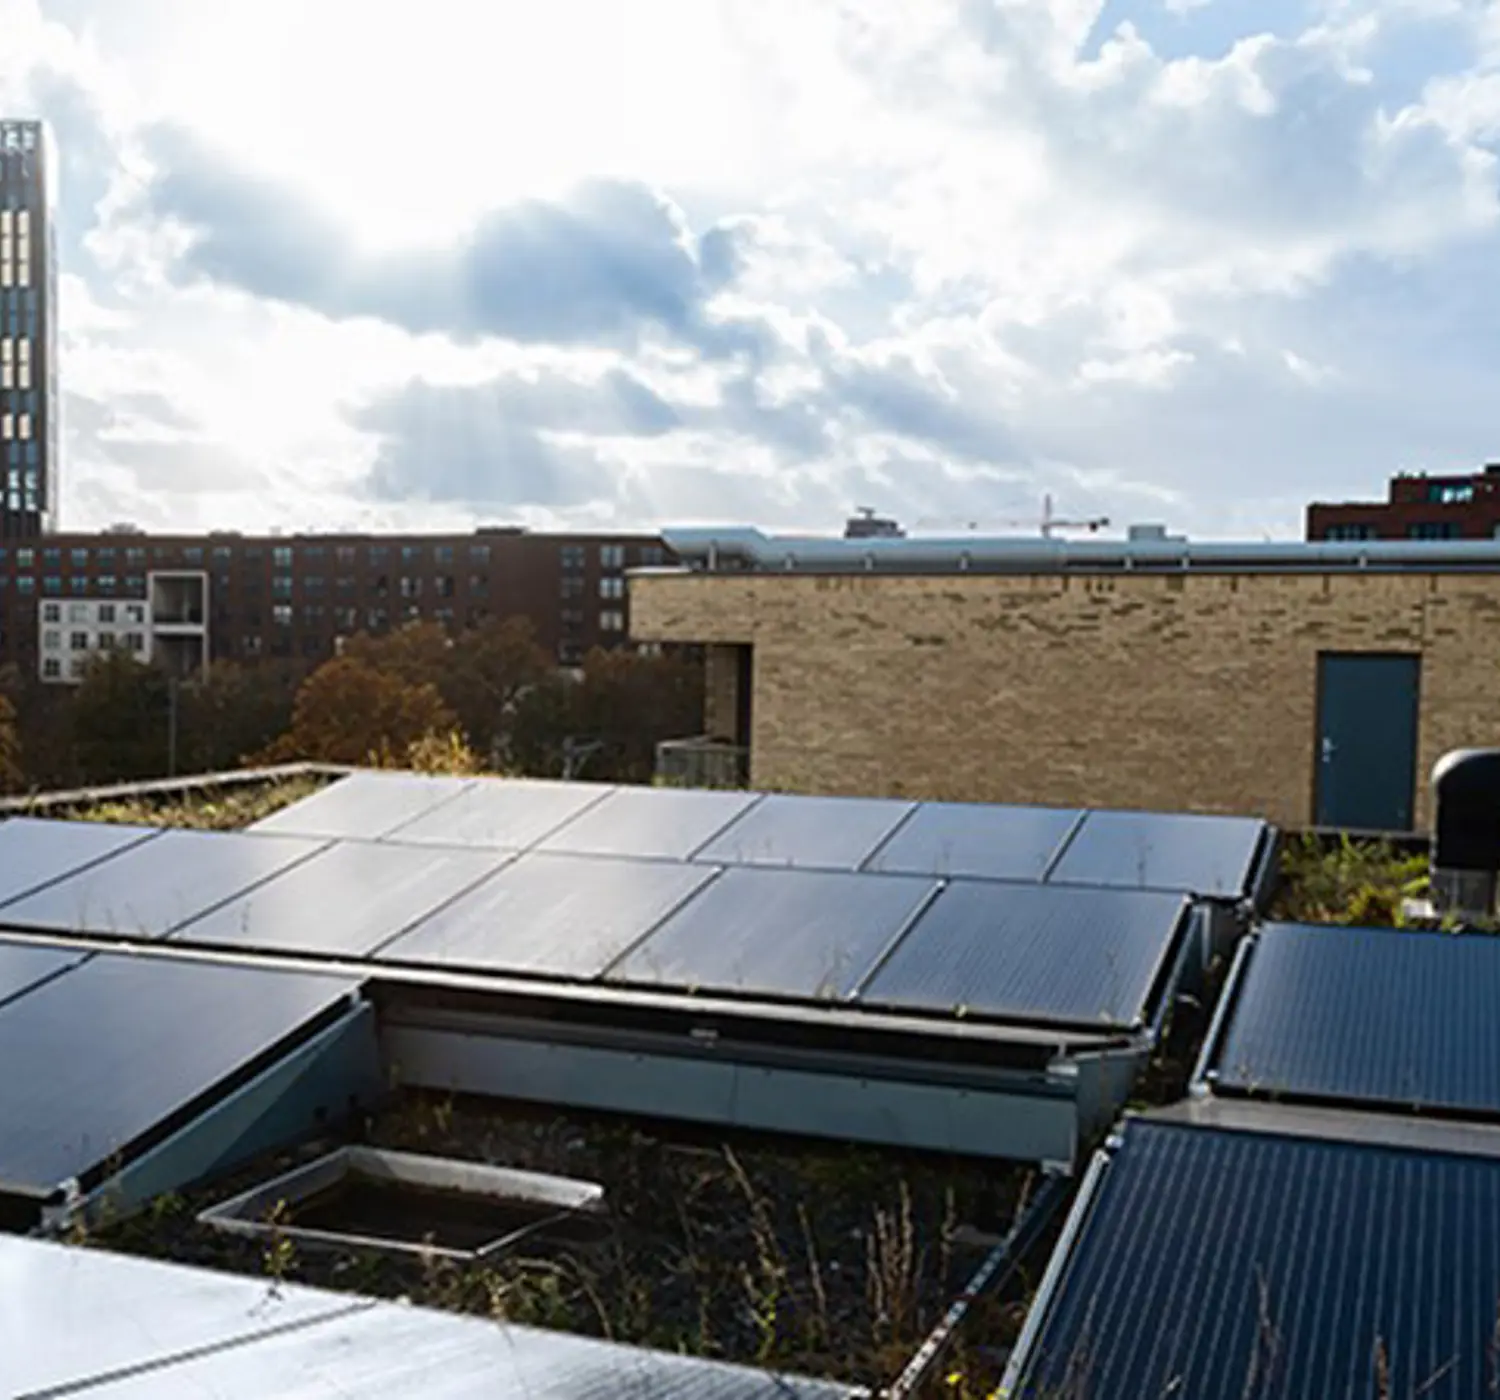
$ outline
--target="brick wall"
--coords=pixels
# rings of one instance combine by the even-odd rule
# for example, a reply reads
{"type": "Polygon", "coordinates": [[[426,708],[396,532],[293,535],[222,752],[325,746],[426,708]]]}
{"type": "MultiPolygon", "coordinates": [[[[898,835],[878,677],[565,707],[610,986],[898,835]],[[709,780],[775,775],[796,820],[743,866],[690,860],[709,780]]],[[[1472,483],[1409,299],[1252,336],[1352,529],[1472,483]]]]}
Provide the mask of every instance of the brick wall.
{"type": "Polygon", "coordinates": [[[1256,813],[1290,826],[1312,817],[1318,652],[1327,650],[1422,654],[1417,823],[1428,823],[1427,773],[1440,753],[1463,744],[1500,744],[1500,574],[1192,574],[1111,577],[969,576],[654,575],[631,580],[633,631],[639,639],[755,645],[752,785],[805,791],[1256,813]]]}

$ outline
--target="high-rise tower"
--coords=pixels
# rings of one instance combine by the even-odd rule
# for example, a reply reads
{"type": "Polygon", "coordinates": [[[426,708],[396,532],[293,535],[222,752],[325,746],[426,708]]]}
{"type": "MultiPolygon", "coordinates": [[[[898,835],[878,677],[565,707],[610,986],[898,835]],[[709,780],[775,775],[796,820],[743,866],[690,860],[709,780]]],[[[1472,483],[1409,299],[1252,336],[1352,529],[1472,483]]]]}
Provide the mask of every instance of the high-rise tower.
{"type": "Polygon", "coordinates": [[[48,131],[41,121],[0,119],[0,539],[34,538],[53,529],[58,486],[59,416],[57,409],[57,277],[54,211],[55,163],[48,131]]]}

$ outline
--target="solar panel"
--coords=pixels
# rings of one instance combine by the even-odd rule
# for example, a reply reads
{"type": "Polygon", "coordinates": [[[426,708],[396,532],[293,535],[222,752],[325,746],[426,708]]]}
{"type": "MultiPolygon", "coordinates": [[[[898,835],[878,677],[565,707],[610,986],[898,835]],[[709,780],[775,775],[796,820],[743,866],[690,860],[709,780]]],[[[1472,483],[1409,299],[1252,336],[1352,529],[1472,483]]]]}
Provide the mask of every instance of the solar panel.
{"type": "Polygon", "coordinates": [[[379,950],[379,958],[427,964],[454,965],[585,978],[595,976],[634,941],[642,937],[715,874],[707,868],[658,862],[611,860],[533,853],[521,856],[486,882],[379,950]]]}
{"type": "Polygon", "coordinates": [[[155,1262],[100,1250],[80,1248],[0,1234],[0,1379],[8,1396],[58,1391],[116,1372],[146,1366],[208,1347],[229,1345],[258,1334],[363,1306],[351,1298],[292,1285],[268,1289],[264,1280],[155,1262]]]}
{"type": "Polygon", "coordinates": [[[76,870],[159,835],[156,829],[140,826],[16,817],[0,822],[0,905],[18,898],[76,870]]]}
{"type": "Polygon", "coordinates": [[[1308,1096],[1500,1115],[1500,940],[1489,934],[1459,935],[1401,930],[1269,925],[1262,930],[1252,950],[1213,1071],[1219,1089],[1277,1096],[1308,1096]]]}
{"type": "Polygon", "coordinates": [[[0,908],[0,922],[19,927],[151,938],[163,936],[177,925],[238,894],[321,848],[318,842],[290,837],[173,829],[129,848],[105,861],[0,908]]]}
{"type": "Polygon", "coordinates": [[[1119,811],[1090,811],[1048,878],[1053,883],[1185,891],[1204,898],[1238,899],[1247,896],[1267,827],[1259,819],[1181,814],[1119,811]]]}
{"type": "Polygon", "coordinates": [[[869,870],[940,876],[1040,881],[1055,853],[1081,818],[1082,812],[1058,808],[923,802],[864,865],[869,870]]]}
{"type": "Polygon", "coordinates": [[[620,787],[539,844],[538,849],[560,853],[686,859],[758,800],[754,795],[740,792],[640,787],[620,787]]]}
{"type": "Polygon", "coordinates": [[[1424,1400],[1469,1400],[1492,1392],[1497,1301],[1500,1292],[1500,1160],[1138,1121],[1129,1121],[1060,1267],[1057,1292],[1033,1321],[1034,1338],[1021,1359],[1014,1397],[1088,1396],[1088,1400],[1141,1400],[1145,1397],[1420,1397],[1424,1400]]]}
{"type": "Polygon", "coordinates": [[[389,832],[388,839],[404,843],[467,846],[520,850],[530,847],[613,790],[609,785],[520,779],[479,779],[453,798],[389,832]]]}
{"type": "Polygon", "coordinates": [[[509,857],[491,851],[417,848],[362,842],[341,842],[283,872],[248,893],[183,926],[173,934],[175,940],[362,957],[498,869],[509,857]]]}
{"type": "Polygon", "coordinates": [[[780,867],[839,870],[856,870],[913,810],[913,803],[892,800],[797,796],[773,793],[764,797],[705,847],[695,857],[704,862],[734,865],[771,865],[780,867]]]}
{"type": "Polygon", "coordinates": [[[0,1011],[0,1111],[0,1181],[44,1191],[103,1162],[345,996],[356,984],[325,976],[207,963],[175,963],[162,958],[101,954],[32,990],[0,1011]]]}
{"type": "Polygon", "coordinates": [[[611,970],[610,980],[820,999],[844,999],[931,893],[934,882],[916,877],[739,868],[728,870],[611,970]]]}
{"type": "Polygon", "coordinates": [[[82,959],[83,953],[12,943],[0,942],[0,1007],[82,959]]]}
{"type": "Polygon", "coordinates": [[[1150,891],[1093,890],[955,881],[944,890],[904,937],[861,994],[867,1003],[993,1016],[1131,1028],[1146,1019],[1150,995],[1182,929],[1188,901],[1181,895],[1150,891]]]}
{"type": "Polygon", "coordinates": [[[252,830],[313,837],[376,840],[461,794],[474,780],[455,777],[380,771],[360,771],[343,776],[319,791],[255,823],[252,830]]]}

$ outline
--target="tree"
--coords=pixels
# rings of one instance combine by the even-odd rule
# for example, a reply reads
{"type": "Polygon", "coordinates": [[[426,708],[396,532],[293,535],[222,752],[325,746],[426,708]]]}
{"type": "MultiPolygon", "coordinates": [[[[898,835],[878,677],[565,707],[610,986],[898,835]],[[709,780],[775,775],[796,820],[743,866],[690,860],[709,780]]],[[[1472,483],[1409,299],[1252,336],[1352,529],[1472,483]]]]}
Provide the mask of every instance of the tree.
{"type": "Polygon", "coordinates": [[[140,662],[125,651],[94,653],[67,702],[74,764],[81,782],[95,784],[146,779],[166,774],[168,767],[171,692],[168,677],[160,668],[140,662]]]}
{"type": "Polygon", "coordinates": [[[7,695],[0,693],[0,792],[14,792],[24,787],[24,777],[21,759],[21,748],[16,709],[7,695]]]}
{"type": "Polygon", "coordinates": [[[551,660],[537,643],[531,621],[525,618],[491,619],[458,637],[439,685],[474,748],[496,764],[510,760],[510,738],[519,700],[553,672],[551,660]]]}
{"type": "Polygon", "coordinates": [[[411,683],[347,654],[324,663],[303,682],[296,695],[290,730],[258,758],[262,762],[280,762],[299,759],[358,765],[379,761],[382,755],[405,754],[424,737],[446,735],[456,727],[456,720],[432,682],[411,683]]]}
{"type": "Polygon", "coordinates": [[[263,662],[250,668],[227,661],[213,663],[201,674],[182,686],[179,698],[178,769],[184,772],[211,772],[240,766],[248,755],[261,751],[290,726],[298,683],[302,676],[298,670],[263,662]]]}

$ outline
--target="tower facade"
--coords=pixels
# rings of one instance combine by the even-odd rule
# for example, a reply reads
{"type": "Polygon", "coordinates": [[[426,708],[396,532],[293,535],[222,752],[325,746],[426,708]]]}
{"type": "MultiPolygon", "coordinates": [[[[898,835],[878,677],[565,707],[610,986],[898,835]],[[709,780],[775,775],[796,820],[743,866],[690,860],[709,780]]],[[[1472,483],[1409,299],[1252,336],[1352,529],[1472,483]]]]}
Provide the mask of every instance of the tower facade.
{"type": "Polygon", "coordinates": [[[57,379],[57,273],[54,211],[55,159],[47,129],[41,121],[0,119],[0,539],[32,539],[53,529],[57,492],[60,430],[57,379]]]}

